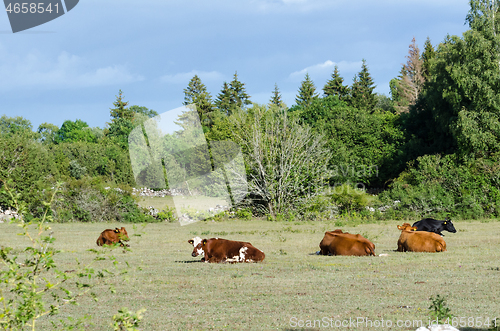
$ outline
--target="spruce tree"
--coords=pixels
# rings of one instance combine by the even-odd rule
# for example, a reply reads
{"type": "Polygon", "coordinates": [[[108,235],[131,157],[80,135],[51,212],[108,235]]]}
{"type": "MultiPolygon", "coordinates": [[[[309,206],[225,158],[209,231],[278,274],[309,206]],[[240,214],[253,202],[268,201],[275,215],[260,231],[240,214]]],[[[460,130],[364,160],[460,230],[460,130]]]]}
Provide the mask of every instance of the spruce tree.
{"type": "Polygon", "coordinates": [[[134,112],[130,111],[126,106],[129,104],[123,100],[123,93],[121,89],[119,90],[119,94],[120,95],[116,96],[116,101],[112,104],[116,107],[114,108],[110,108],[110,115],[112,119],[112,123],[119,119],[124,119],[132,121],[134,117],[134,112]]]}
{"type": "Polygon", "coordinates": [[[423,67],[423,73],[425,81],[429,81],[431,73],[430,72],[430,64],[431,60],[435,58],[435,52],[434,48],[431,43],[429,38],[428,36],[424,45],[424,52],[422,53],[423,67]]]}
{"type": "Polygon", "coordinates": [[[353,107],[360,109],[364,109],[371,112],[374,108],[377,102],[376,96],[373,92],[376,86],[374,85],[373,80],[370,75],[366,64],[366,60],[363,59],[362,64],[362,68],[360,72],[355,77],[351,89],[351,103],[353,107]]]}
{"type": "Polygon", "coordinates": [[[277,84],[275,84],[275,87],[271,98],[269,102],[271,104],[273,104],[279,107],[284,107],[284,102],[282,101],[282,97],[277,84]]]}
{"type": "Polygon", "coordinates": [[[236,107],[240,107],[241,108],[251,104],[250,97],[246,92],[245,88],[245,84],[239,81],[237,76],[237,72],[236,71],[230,84],[229,87],[232,92],[233,96],[233,98],[236,107]]]}
{"type": "Polygon", "coordinates": [[[233,94],[227,82],[224,82],[223,85],[221,92],[220,92],[215,101],[215,106],[223,113],[227,115],[231,113],[232,112],[232,108],[235,102],[233,98],[233,94]]]}
{"type": "Polygon", "coordinates": [[[308,73],[306,73],[304,81],[302,81],[301,85],[298,92],[299,92],[296,98],[296,103],[298,106],[307,107],[312,104],[313,100],[314,100],[320,97],[319,96],[316,91],[316,88],[308,73]]]}
{"type": "Polygon", "coordinates": [[[349,91],[348,86],[344,86],[343,83],[343,78],[339,75],[338,66],[336,65],[335,64],[334,71],[331,76],[331,78],[325,85],[323,89],[325,98],[327,96],[337,95],[341,100],[346,98],[348,95],[349,91]]]}
{"type": "Polygon", "coordinates": [[[196,74],[191,80],[188,85],[188,86],[184,91],[185,95],[183,105],[195,104],[200,120],[204,121],[210,112],[214,111],[214,106],[211,100],[211,96],[206,87],[202,82],[200,78],[196,74]]]}

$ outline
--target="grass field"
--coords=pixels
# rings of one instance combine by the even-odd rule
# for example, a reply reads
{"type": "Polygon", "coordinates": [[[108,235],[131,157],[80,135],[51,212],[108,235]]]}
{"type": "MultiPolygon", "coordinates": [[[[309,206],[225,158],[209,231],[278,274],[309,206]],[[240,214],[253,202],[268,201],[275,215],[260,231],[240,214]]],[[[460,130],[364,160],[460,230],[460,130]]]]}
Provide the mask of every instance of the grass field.
{"type": "MultiPolygon", "coordinates": [[[[445,232],[448,251],[443,253],[402,253],[394,252],[399,234],[396,221],[346,227],[342,230],[364,235],[376,244],[376,254],[387,253],[385,257],[339,257],[314,255],[325,231],[339,228],[332,224],[315,222],[280,222],[231,220],[223,222],[201,222],[182,227],[177,224],[164,223],[147,225],[141,238],[132,235],[140,231],[130,225],[125,225],[131,238],[131,251],[123,255],[119,250],[115,252],[132,266],[128,281],[116,280],[117,294],[110,294],[104,287],[98,292],[100,299],[97,303],[85,298],[76,306],[65,307],[58,317],[92,314],[90,330],[103,330],[110,329],[112,315],[123,305],[135,311],[146,307],[141,330],[299,330],[301,325],[307,330],[345,329],[334,325],[350,319],[362,323],[350,328],[358,330],[414,330],[418,327],[396,327],[397,321],[428,321],[429,297],[439,294],[445,296],[453,316],[478,319],[500,317],[500,222],[454,222],[458,232],[454,234],[445,232]],[[256,264],[214,264],[200,263],[198,258],[191,257],[192,247],[186,241],[194,236],[207,238],[216,237],[248,241],[266,253],[265,262],[256,264]],[[323,324],[308,328],[306,322],[315,320],[329,321],[328,327],[323,324]],[[390,320],[393,327],[375,327],[383,319],[386,326],[390,320]]],[[[62,268],[75,269],[75,257],[83,260],[92,258],[87,249],[97,248],[95,242],[101,231],[122,224],[52,224],[57,248],[64,251],[59,257],[62,268]]],[[[19,231],[15,225],[0,224],[0,245],[20,248],[27,245],[27,239],[14,235],[19,231]]],[[[482,330],[475,322],[460,330],[482,330]]],[[[51,330],[46,321],[42,330],[51,330]]]]}

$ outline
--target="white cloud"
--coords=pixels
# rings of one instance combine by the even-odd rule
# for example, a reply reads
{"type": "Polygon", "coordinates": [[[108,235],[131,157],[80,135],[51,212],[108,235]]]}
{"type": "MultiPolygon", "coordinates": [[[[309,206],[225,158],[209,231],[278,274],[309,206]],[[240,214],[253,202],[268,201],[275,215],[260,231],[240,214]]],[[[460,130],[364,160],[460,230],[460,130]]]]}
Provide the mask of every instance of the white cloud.
{"type": "Polygon", "coordinates": [[[295,81],[299,81],[303,80],[307,72],[313,79],[317,77],[323,78],[327,75],[330,75],[333,71],[336,64],[339,70],[339,74],[345,78],[344,73],[348,73],[357,72],[361,70],[362,61],[352,62],[346,61],[334,62],[330,60],[325,61],[325,62],[306,67],[306,68],[294,72],[289,75],[290,80],[295,81]]]}
{"type": "Polygon", "coordinates": [[[203,82],[210,81],[219,81],[224,79],[224,75],[216,71],[209,71],[211,72],[203,71],[194,70],[184,73],[180,73],[162,76],[160,79],[162,82],[176,84],[187,84],[196,74],[203,82]]]}
{"type": "Polygon", "coordinates": [[[102,86],[116,84],[120,84],[143,80],[142,76],[130,73],[126,66],[122,65],[113,65],[101,67],[92,64],[84,58],[62,51],[56,59],[48,58],[38,52],[32,52],[23,57],[13,56],[2,50],[0,55],[5,59],[0,66],[0,76],[5,78],[0,83],[0,87],[7,89],[22,87],[33,87],[43,89],[76,88],[102,86]]]}

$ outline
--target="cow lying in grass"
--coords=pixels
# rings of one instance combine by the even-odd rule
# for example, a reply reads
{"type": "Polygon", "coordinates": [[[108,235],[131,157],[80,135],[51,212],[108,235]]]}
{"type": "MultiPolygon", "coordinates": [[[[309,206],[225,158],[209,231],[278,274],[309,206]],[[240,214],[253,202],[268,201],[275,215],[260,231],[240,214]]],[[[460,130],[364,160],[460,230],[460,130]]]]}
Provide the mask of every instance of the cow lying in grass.
{"type": "MultiPolygon", "coordinates": [[[[112,245],[115,243],[120,243],[120,246],[125,246],[125,244],[121,241],[129,241],[128,233],[127,232],[124,226],[120,229],[119,228],[111,229],[107,229],[103,231],[99,237],[96,242],[98,246],[108,245],[112,245]]],[[[128,243],[126,246],[129,247],[128,243]]]]}
{"type": "Polygon", "coordinates": [[[201,261],[212,263],[222,263],[229,262],[227,263],[248,262],[259,262],[265,259],[265,253],[261,251],[248,242],[242,242],[216,238],[206,239],[202,239],[199,237],[195,237],[187,241],[194,246],[192,256],[195,257],[200,255],[205,257],[201,261]]]}
{"type": "Polygon", "coordinates": [[[338,230],[325,232],[324,238],[320,243],[320,255],[334,255],[367,256],[371,255],[375,256],[374,249],[375,251],[375,246],[372,242],[358,234],[354,235],[355,234],[344,233],[339,228],[338,230]]]}
{"type": "Polygon", "coordinates": [[[442,237],[436,233],[424,231],[415,231],[418,229],[416,227],[412,227],[409,223],[404,223],[403,225],[397,226],[401,233],[400,237],[398,241],[398,246],[397,251],[402,252],[410,251],[411,252],[442,252],[446,251],[446,243],[442,237]]]}
{"type": "Polygon", "coordinates": [[[456,233],[457,232],[451,220],[448,217],[444,220],[437,220],[430,218],[426,218],[416,222],[411,227],[416,227],[418,231],[424,231],[433,232],[442,236],[445,236],[440,232],[444,231],[448,231],[452,233],[456,233]]]}

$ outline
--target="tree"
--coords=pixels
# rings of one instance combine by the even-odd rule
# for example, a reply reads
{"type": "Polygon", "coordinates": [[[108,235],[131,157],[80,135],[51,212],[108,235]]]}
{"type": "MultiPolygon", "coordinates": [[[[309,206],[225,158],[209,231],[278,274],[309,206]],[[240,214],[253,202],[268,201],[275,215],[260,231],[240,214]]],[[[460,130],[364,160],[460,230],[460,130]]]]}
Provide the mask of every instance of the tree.
{"type": "Polygon", "coordinates": [[[135,120],[135,115],[140,114],[141,114],[149,118],[152,118],[158,115],[158,113],[157,112],[153,110],[143,106],[134,105],[129,107],[129,110],[134,113],[134,118],[135,120]]]}
{"type": "Polygon", "coordinates": [[[343,78],[339,75],[338,66],[336,65],[335,64],[334,71],[331,76],[331,78],[325,85],[323,89],[324,93],[324,96],[329,96],[336,95],[338,96],[340,100],[345,100],[349,94],[349,90],[348,86],[344,86],[343,83],[343,78]]]}
{"type": "Polygon", "coordinates": [[[282,99],[282,97],[277,84],[275,84],[275,87],[272,94],[271,98],[269,102],[271,104],[273,104],[279,107],[284,107],[285,105],[282,99]]]}
{"type": "Polygon", "coordinates": [[[184,96],[185,94],[183,105],[195,104],[199,116],[202,123],[204,123],[207,118],[208,114],[215,110],[214,106],[211,100],[211,96],[206,87],[201,81],[201,80],[196,74],[191,80],[188,85],[188,86],[184,91],[184,96]]]}
{"type": "Polygon", "coordinates": [[[81,141],[88,142],[96,142],[96,137],[87,123],[79,119],[74,121],[66,120],[61,127],[57,132],[55,139],[56,143],[81,141]]]}
{"type": "Polygon", "coordinates": [[[424,72],[423,61],[420,56],[420,50],[416,44],[415,37],[409,47],[409,53],[406,57],[408,62],[402,66],[400,80],[397,85],[398,93],[398,99],[396,105],[398,112],[407,112],[409,106],[415,104],[418,97],[424,86],[425,79],[424,76],[424,72]]]}
{"type": "Polygon", "coordinates": [[[245,85],[244,83],[243,83],[238,80],[237,72],[236,71],[230,84],[229,86],[231,91],[232,91],[234,100],[236,104],[236,107],[243,108],[246,106],[251,104],[250,97],[246,92],[245,85]]]}
{"type": "Polygon", "coordinates": [[[223,113],[227,115],[228,115],[232,112],[235,102],[233,95],[227,82],[223,82],[223,86],[221,91],[217,97],[215,103],[216,107],[223,113]]]}
{"type": "Polygon", "coordinates": [[[301,85],[298,92],[299,92],[295,100],[297,105],[302,107],[306,107],[310,105],[315,99],[319,98],[319,96],[316,91],[316,88],[308,73],[306,73],[305,78],[301,83],[301,85]]]}
{"type": "Polygon", "coordinates": [[[22,135],[30,138],[31,139],[35,138],[36,134],[32,130],[32,125],[30,121],[24,118],[19,116],[15,117],[8,117],[5,115],[0,116],[0,135],[22,135]]]}
{"type": "Polygon", "coordinates": [[[422,53],[423,69],[423,73],[424,79],[425,81],[429,81],[431,74],[431,62],[435,57],[435,50],[431,43],[431,42],[428,36],[424,45],[424,52],[422,53]]]}
{"type": "Polygon", "coordinates": [[[59,129],[56,125],[49,123],[43,123],[38,126],[37,132],[40,136],[40,141],[44,144],[51,144],[56,142],[57,133],[59,129]]]}
{"type": "Polygon", "coordinates": [[[362,59],[362,68],[361,70],[354,79],[351,88],[351,102],[352,106],[359,109],[363,109],[369,111],[373,110],[377,102],[376,96],[373,92],[376,86],[374,84],[366,64],[366,60],[362,59]]]}
{"type": "MultiPolygon", "coordinates": [[[[109,127],[106,129],[104,131],[105,136],[114,141],[118,144],[124,149],[128,149],[128,136],[134,127],[135,112],[129,108],[127,108],[128,102],[124,102],[122,92],[123,91],[119,90],[119,94],[116,98],[116,100],[113,104],[116,108],[110,108],[111,123],[108,123],[109,127]]],[[[137,107],[133,109],[138,110],[137,107]]]]}
{"type": "Polygon", "coordinates": [[[246,165],[248,169],[247,174],[248,187],[251,195],[262,201],[265,212],[274,216],[279,213],[283,213],[292,209],[300,209],[306,199],[319,194],[323,188],[323,177],[327,176],[325,172],[329,157],[323,137],[314,133],[307,125],[301,125],[298,120],[284,109],[274,105],[262,106],[254,104],[247,112],[240,110],[228,119],[234,127],[233,134],[234,141],[242,147],[246,165]]]}
{"type": "Polygon", "coordinates": [[[121,118],[132,121],[134,117],[134,113],[128,108],[125,107],[129,104],[123,100],[123,93],[120,89],[118,94],[120,95],[116,96],[116,101],[112,104],[116,107],[114,108],[110,108],[111,111],[110,114],[112,121],[121,118]]]}
{"type": "Polygon", "coordinates": [[[500,55],[499,51],[500,39],[498,33],[500,26],[500,19],[498,11],[500,1],[470,0],[471,7],[467,19],[471,29],[463,33],[462,37],[454,36],[449,36],[439,46],[436,53],[436,57],[431,68],[432,78],[426,91],[425,99],[426,105],[432,113],[436,128],[443,128],[446,135],[451,136],[461,155],[469,157],[476,157],[487,156],[500,150],[500,55]]]}

